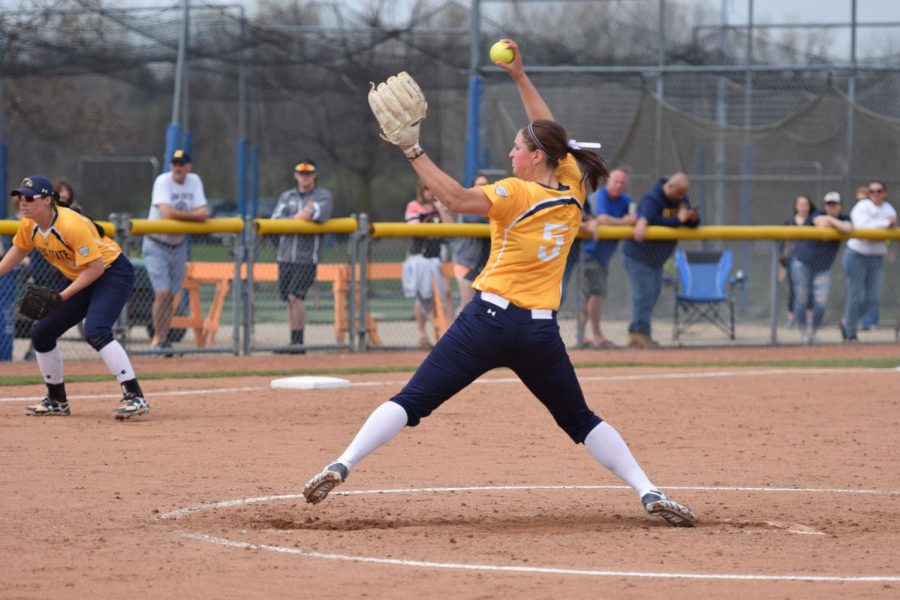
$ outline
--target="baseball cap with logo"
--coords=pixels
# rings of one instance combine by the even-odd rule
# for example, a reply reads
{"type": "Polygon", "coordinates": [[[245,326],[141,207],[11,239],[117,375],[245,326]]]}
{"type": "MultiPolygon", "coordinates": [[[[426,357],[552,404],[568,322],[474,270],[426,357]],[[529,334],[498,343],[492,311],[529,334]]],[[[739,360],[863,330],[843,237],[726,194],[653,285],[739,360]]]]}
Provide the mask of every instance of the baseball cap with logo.
{"type": "Polygon", "coordinates": [[[173,152],[170,162],[173,163],[180,163],[187,164],[191,163],[191,158],[189,153],[182,149],[178,149],[173,152]]]}
{"type": "Polygon", "coordinates": [[[54,191],[51,181],[47,178],[41,175],[33,175],[23,179],[19,187],[10,192],[10,196],[22,196],[27,197],[51,195],[54,191]]]}
{"type": "Polygon", "coordinates": [[[317,168],[316,163],[312,160],[306,159],[297,163],[294,168],[294,171],[298,173],[317,173],[317,168]]]}
{"type": "Polygon", "coordinates": [[[841,198],[839,193],[835,191],[831,191],[826,193],[824,197],[824,203],[828,204],[829,203],[836,203],[841,204],[841,198]]]}

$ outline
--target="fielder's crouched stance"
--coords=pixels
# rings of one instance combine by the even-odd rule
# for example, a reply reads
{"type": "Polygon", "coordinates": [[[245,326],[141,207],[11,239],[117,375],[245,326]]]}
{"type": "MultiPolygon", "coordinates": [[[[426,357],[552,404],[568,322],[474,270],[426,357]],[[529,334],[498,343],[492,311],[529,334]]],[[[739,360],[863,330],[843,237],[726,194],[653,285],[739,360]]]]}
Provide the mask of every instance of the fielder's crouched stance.
{"type": "Polygon", "coordinates": [[[89,344],[95,349],[123,389],[123,398],[114,412],[116,418],[122,420],[148,413],[149,409],[126,352],[112,334],[112,326],[130,297],[134,281],[134,269],[117,244],[98,225],[82,214],[57,205],[58,195],[46,177],[36,175],[25,179],[10,195],[18,199],[22,217],[11,247],[0,262],[0,276],[7,273],[24,259],[32,249],[36,249],[71,282],[59,291],[30,285],[19,304],[19,313],[33,320],[32,339],[36,358],[48,391],[47,397],[39,404],[26,407],[26,413],[35,416],[68,416],[70,412],[63,376],[63,358],[56,340],[68,330],[84,319],[84,334],[89,344]]]}
{"type": "Polygon", "coordinates": [[[511,368],[576,444],[582,442],[593,457],[636,491],[646,511],[675,526],[695,526],[696,516],[690,508],[667,498],[647,477],[616,430],[589,410],[562,340],[556,318],[566,257],[579,228],[587,183],[595,189],[608,172],[601,158],[569,141],[565,128],[553,121],[552,114],[522,69],[521,52],[512,40],[504,40],[515,53],[511,63],[496,63],[513,77],[531,123],[519,131],[510,154],[514,176],[488,185],[465,189],[434,165],[418,143],[418,129],[428,107],[418,84],[405,72],[372,89],[368,98],[384,138],[402,148],[421,179],[452,211],[489,216],[491,229],[491,256],[472,286],[478,291],[401,392],[373,412],[343,454],[308,481],[303,492],[309,503],[322,502],[333,488],[343,482],[357,463],[407,426],[415,426],[439,406],[484,373],[499,366],[511,368]]]}

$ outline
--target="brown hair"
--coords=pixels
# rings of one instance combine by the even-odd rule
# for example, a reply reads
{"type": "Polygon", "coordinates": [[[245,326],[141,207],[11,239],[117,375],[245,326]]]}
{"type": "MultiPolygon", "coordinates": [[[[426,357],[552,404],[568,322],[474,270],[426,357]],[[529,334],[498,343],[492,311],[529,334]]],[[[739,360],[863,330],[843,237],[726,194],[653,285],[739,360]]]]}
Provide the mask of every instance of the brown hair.
{"type": "Polygon", "coordinates": [[[566,129],[558,123],[548,120],[535,120],[523,128],[521,132],[527,146],[533,151],[539,149],[543,151],[547,158],[547,164],[554,168],[558,166],[559,161],[565,158],[567,154],[572,154],[582,171],[584,178],[592,189],[597,189],[601,180],[608,177],[609,171],[605,161],[598,155],[586,149],[573,149],[568,144],[569,139],[566,129]]]}

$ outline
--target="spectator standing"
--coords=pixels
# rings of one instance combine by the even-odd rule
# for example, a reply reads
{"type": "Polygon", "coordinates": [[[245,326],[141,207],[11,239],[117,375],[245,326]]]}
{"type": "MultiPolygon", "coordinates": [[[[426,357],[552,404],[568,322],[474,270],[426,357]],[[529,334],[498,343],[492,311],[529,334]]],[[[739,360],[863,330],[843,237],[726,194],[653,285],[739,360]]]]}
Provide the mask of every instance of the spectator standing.
{"type": "MultiPolygon", "coordinates": [[[[461,237],[451,241],[451,246],[454,275],[456,279],[460,297],[459,311],[461,311],[474,295],[475,291],[471,284],[480,272],[490,251],[490,238],[461,237]]],[[[460,213],[455,220],[460,223],[471,223],[486,224],[490,222],[485,216],[460,213]]],[[[477,174],[471,183],[471,187],[486,185],[490,184],[490,180],[485,174],[477,174]]]]}
{"type": "MultiPolygon", "coordinates": [[[[787,307],[788,313],[785,326],[788,330],[797,327],[797,322],[794,308],[795,302],[794,288],[791,271],[791,258],[795,241],[789,240],[782,240],[781,251],[779,259],[778,280],[786,282],[788,289],[788,296],[787,307]]],[[[794,202],[794,215],[784,222],[784,226],[803,226],[817,209],[808,195],[798,195],[794,202]]],[[[810,296],[808,305],[803,309],[807,311],[813,311],[812,297],[810,296]]],[[[807,318],[806,323],[811,319],[807,318]]]]}
{"type": "MultiPolygon", "coordinates": [[[[170,324],[174,311],[174,302],[182,287],[188,255],[187,235],[183,234],[148,234],[143,237],[142,249],[148,274],[154,291],[153,322],[155,332],[153,350],[171,357],[169,337],[170,324]]],[[[209,216],[208,204],[201,178],[192,171],[191,157],[186,151],[179,149],[173,152],[170,161],[170,171],[159,175],[153,184],[152,199],[148,217],[150,220],[169,219],[194,222],[205,222],[209,216]]]]}
{"type": "MultiPolygon", "coordinates": [[[[595,348],[610,348],[616,345],[602,333],[601,322],[602,304],[607,295],[608,271],[610,262],[618,246],[619,240],[595,240],[585,241],[584,248],[585,261],[584,268],[584,285],[586,322],[590,322],[593,339],[587,344],[595,348]]],[[[601,226],[629,226],[636,224],[637,218],[635,214],[630,214],[633,200],[625,191],[629,181],[628,173],[622,169],[615,169],[610,174],[604,186],[588,198],[588,205],[594,217],[591,221],[591,227],[594,232],[601,226]]]]}
{"type": "MultiPolygon", "coordinates": [[[[411,242],[409,253],[403,264],[402,281],[405,297],[415,299],[415,320],[419,338],[418,346],[422,348],[429,348],[433,346],[427,332],[427,325],[434,312],[434,281],[437,285],[442,298],[446,297],[446,289],[441,266],[441,246],[444,240],[434,237],[414,237],[411,242]]],[[[405,222],[410,223],[437,223],[453,221],[450,213],[428,187],[420,180],[416,187],[416,198],[408,203],[405,213],[405,222]]],[[[452,316],[452,307],[444,307],[449,309],[452,316]]]]}
{"type": "MultiPolygon", "coordinates": [[[[847,341],[857,341],[857,327],[861,316],[871,311],[877,311],[883,279],[883,269],[884,257],[888,251],[886,241],[869,240],[853,238],[848,241],[843,258],[843,266],[847,283],[847,297],[841,326],[842,338],[847,341]]],[[[869,198],[858,201],[850,212],[850,219],[855,229],[890,229],[896,225],[897,215],[895,210],[886,200],[887,191],[884,182],[874,181],[868,185],[869,198]]]]}
{"type": "MultiPolygon", "coordinates": [[[[311,235],[289,234],[280,236],[277,255],[280,294],[282,301],[287,302],[290,333],[290,344],[288,351],[294,353],[303,353],[306,316],[305,298],[316,278],[318,264],[320,260],[323,236],[311,235]]],[[[272,219],[296,219],[323,224],[331,217],[333,210],[333,199],[330,191],[317,185],[318,171],[316,163],[309,158],[294,165],[293,175],[297,187],[281,193],[271,216],[272,219]]]]}
{"type": "Polygon", "coordinates": [[[688,197],[689,181],[685,173],[677,172],[667,179],[660,179],[654,187],[645,193],[638,204],[637,219],[632,239],[626,240],[623,246],[623,260],[630,280],[632,291],[632,315],[629,327],[629,346],[642,348],[659,346],[650,333],[652,314],[660,294],[662,284],[663,266],[673,253],[677,244],[676,240],[645,241],[646,229],[651,225],[674,227],[697,227],[700,222],[698,210],[692,208],[688,197]]]}
{"type": "MultiPolygon", "coordinates": [[[[795,301],[794,312],[798,328],[803,336],[804,343],[811,344],[815,342],[817,332],[820,328],[829,297],[832,265],[840,248],[841,241],[795,240],[793,246],[790,269],[795,301]],[[807,317],[807,306],[812,302],[812,317],[809,323],[807,317]]],[[[843,234],[849,234],[853,229],[849,216],[842,212],[841,198],[839,192],[833,191],[824,195],[824,211],[816,210],[804,221],[803,226],[810,226],[832,228],[843,234]]]]}
{"type": "MultiPolygon", "coordinates": [[[[878,305],[870,306],[867,312],[861,315],[859,321],[858,329],[863,330],[869,330],[877,326],[879,319],[879,309],[878,305]]],[[[856,188],[855,199],[857,201],[869,198],[868,186],[860,186],[856,188]]]]}

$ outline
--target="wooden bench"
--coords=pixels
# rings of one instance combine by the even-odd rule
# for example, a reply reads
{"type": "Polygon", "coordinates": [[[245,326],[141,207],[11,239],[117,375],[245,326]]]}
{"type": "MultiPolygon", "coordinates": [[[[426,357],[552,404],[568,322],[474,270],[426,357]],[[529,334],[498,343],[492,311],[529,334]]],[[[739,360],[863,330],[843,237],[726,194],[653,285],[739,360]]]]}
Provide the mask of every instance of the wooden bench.
{"type": "MultiPolygon", "coordinates": [[[[189,315],[173,315],[170,328],[193,329],[196,347],[203,348],[212,344],[219,329],[221,317],[235,272],[234,263],[193,261],[187,263],[183,289],[188,292],[189,304],[189,315]],[[200,300],[200,285],[215,285],[214,293],[208,312],[204,315],[200,300]]],[[[350,331],[347,301],[348,301],[350,267],[346,264],[319,264],[317,270],[316,281],[331,281],[334,299],[334,327],[337,344],[344,344],[350,331]]],[[[372,263],[367,266],[367,280],[402,279],[402,263],[372,263]]],[[[434,317],[435,335],[438,339],[446,330],[449,324],[445,311],[444,301],[439,292],[438,282],[434,281],[434,317]]],[[[253,280],[263,282],[278,282],[278,263],[258,263],[253,265],[253,280]]],[[[367,309],[366,314],[366,332],[372,344],[381,345],[375,321],[367,309]]],[[[452,264],[443,263],[443,272],[446,277],[452,276],[452,264]]],[[[360,291],[357,285],[355,296],[355,308],[360,309],[360,291]]],[[[246,265],[241,265],[241,279],[246,279],[247,273],[246,265]]],[[[176,308],[182,294],[176,294],[173,304],[176,308]]]]}

